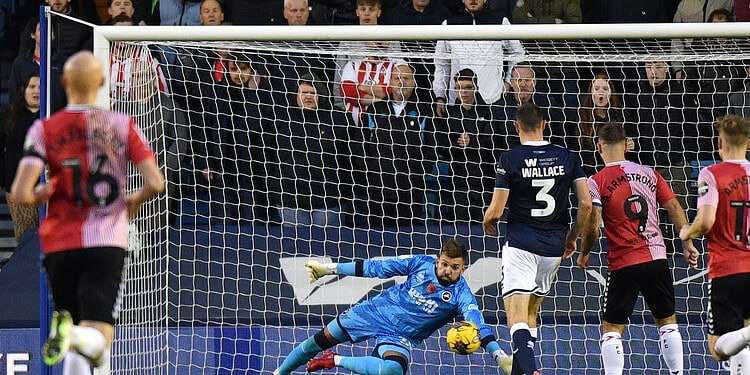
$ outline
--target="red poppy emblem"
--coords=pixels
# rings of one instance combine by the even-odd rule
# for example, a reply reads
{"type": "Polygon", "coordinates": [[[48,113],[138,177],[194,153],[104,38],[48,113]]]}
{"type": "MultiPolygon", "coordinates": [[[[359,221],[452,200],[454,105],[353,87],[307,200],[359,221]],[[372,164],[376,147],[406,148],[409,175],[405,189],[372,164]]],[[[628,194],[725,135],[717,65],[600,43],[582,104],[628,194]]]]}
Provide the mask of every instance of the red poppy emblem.
{"type": "Polygon", "coordinates": [[[436,287],[434,284],[430,283],[427,287],[426,289],[428,293],[435,293],[437,288],[436,287]]]}

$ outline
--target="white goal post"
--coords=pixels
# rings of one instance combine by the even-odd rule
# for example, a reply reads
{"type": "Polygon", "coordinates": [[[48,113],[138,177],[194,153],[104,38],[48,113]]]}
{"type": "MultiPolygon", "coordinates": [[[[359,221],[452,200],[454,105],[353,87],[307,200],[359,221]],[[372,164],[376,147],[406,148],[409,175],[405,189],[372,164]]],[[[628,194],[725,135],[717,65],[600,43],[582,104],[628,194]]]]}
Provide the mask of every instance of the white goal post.
{"type": "MultiPolygon", "coordinates": [[[[166,197],[145,205],[143,213],[131,225],[131,254],[112,362],[115,374],[270,373],[291,348],[352,304],[400,280],[333,279],[308,286],[302,265],[309,257],[336,261],[431,252],[444,239],[458,235],[470,245],[470,265],[465,275],[506,352],[509,338],[499,293],[500,238],[484,237],[474,212],[485,209],[468,197],[466,207],[470,218],[460,225],[442,214],[463,204],[443,194],[459,189],[444,183],[451,174],[438,166],[457,146],[451,143],[433,157],[422,147],[417,153],[418,167],[414,167],[413,149],[404,151],[407,161],[379,174],[419,173],[432,180],[411,189],[423,195],[419,224],[375,225],[368,219],[392,216],[401,224],[401,207],[372,214],[366,186],[364,195],[347,196],[355,225],[323,224],[287,225],[282,206],[263,219],[228,221],[230,205],[255,212],[263,203],[245,200],[257,186],[243,190],[241,181],[229,188],[226,179],[251,181],[256,169],[269,171],[263,182],[267,195],[274,193],[268,186],[286,178],[305,182],[309,175],[271,175],[270,168],[298,173],[295,157],[329,156],[351,163],[346,171],[354,186],[372,177],[369,163],[384,163],[384,159],[401,160],[399,155],[373,157],[362,150],[364,163],[356,164],[338,149],[306,149],[298,154],[293,132],[283,144],[273,125],[288,113],[300,96],[285,85],[291,78],[300,87],[304,77],[286,77],[282,59],[294,54],[333,63],[341,54],[337,42],[394,41],[415,46],[395,51],[379,51],[392,62],[452,58],[435,51],[433,41],[521,41],[526,51],[522,57],[506,53],[487,65],[521,64],[531,70],[537,91],[555,96],[555,104],[548,104],[553,136],[565,145],[584,131],[579,120],[586,83],[596,79],[596,69],[607,69],[619,88],[611,86],[612,106],[617,95],[621,117],[607,113],[607,120],[631,123],[631,134],[645,159],[664,174],[684,204],[694,210],[691,172],[714,159],[712,121],[716,115],[737,109],[715,99],[717,85],[725,81],[717,67],[750,73],[750,23],[710,23],[700,24],[493,25],[461,26],[107,26],[94,27],[94,55],[109,69],[114,51],[140,54],[140,48],[156,46],[170,59],[160,68],[181,73],[178,78],[167,73],[166,84],[183,101],[184,123],[166,118],[174,115],[176,104],[145,98],[117,97],[110,85],[111,73],[96,100],[101,107],[122,110],[136,117],[147,138],[154,142],[169,184],[166,197]],[[218,103],[220,85],[193,81],[180,64],[202,56],[206,50],[273,66],[265,75],[282,83],[267,90],[269,107],[253,115],[235,112],[242,99],[228,94],[218,103]],[[672,102],[662,105],[629,91],[661,79],[642,73],[644,63],[662,62],[668,68],[675,61],[689,63],[709,73],[714,93],[700,92],[701,80],[693,76],[682,85],[696,85],[698,91],[665,92],[683,105],[676,113],[672,102]],[[221,149],[218,159],[241,157],[225,155],[254,141],[265,142],[257,150],[264,157],[273,152],[275,161],[253,166],[238,163],[230,173],[186,163],[196,145],[221,149]],[[210,115],[224,122],[251,118],[263,123],[256,129],[231,130],[229,135],[197,139],[189,128],[210,115]],[[681,53],[670,48],[672,39],[705,40],[704,47],[681,53]],[[713,40],[730,40],[726,48],[710,49],[713,40]],[[664,131],[649,129],[647,122],[666,123],[664,131]],[[242,191],[236,200],[226,204],[231,189],[242,191]],[[357,211],[357,201],[366,201],[364,211],[357,211]],[[215,102],[209,106],[200,105],[205,98],[215,102]],[[197,86],[197,94],[184,87],[197,86]]],[[[541,335],[537,350],[543,374],[600,374],[598,318],[607,275],[603,239],[595,250],[590,269],[585,272],[564,260],[556,285],[541,310],[541,335]]],[[[706,352],[704,328],[708,298],[705,251],[700,270],[690,270],[675,249],[677,242],[667,220],[662,220],[677,296],[677,313],[685,342],[686,372],[723,373],[706,352]]],[[[496,374],[492,361],[479,355],[463,357],[450,354],[441,330],[413,353],[412,374],[496,374]]],[[[658,333],[641,301],[625,334],[626,368],[636,373],[667,367],[659,358],[658,333]]],[[[514,117],[506,104],[486,103],[493,125],[503,129],[491,137],[498,151],[508,147],[514,117]]],[[[353,146],[369,142],[361,132],[370,131],[370,139],[383,137],[376,113],[356,125],[359,138],[347,133],[346,152],[355,153],[353,146]]],[[[331,92],[331,117],[348,115],[339,92],[331,92]]],[[[341,348],[344,353],[369,354],[373,345],[365,343],[341,348]]],[[[582,156],[588,173],[599,167],[594,152],[582,156]]],[[[311,195],[318,194],[329,209],[328,190],[307,186],[311,195]]],[[[359,47],[344,52],[356,60],[373,52],[359,47]]],[[[415,118],[437,123],[443,119],[416,110],[415,118]]],[[[318,143],[339,138],[335,130],[323,137],[320,132],[318,143]]],[[[437,129],[430,145],[440,149],[440,133],[437,129]]],[[[425,71],[420,79],[432,82],[434,71],[425,71]]],[[[736,86],[721,95],[747,93],[736,86]]],[[[388,139],[395,144],[402,140],[391,133],[388,139]]],[[[471,160],[463,160],[464,169],[471,170],[471,160]]],[[[340,82],[325,82],[335,91],[340,82]]],[[[435,108],[436,101],[426,101],[426,108],[435,108]]],[[[151,87],[143,95],[156,95],[151,87]]],[[[325,147],[340,147],[333,141],[325,147]]]]}

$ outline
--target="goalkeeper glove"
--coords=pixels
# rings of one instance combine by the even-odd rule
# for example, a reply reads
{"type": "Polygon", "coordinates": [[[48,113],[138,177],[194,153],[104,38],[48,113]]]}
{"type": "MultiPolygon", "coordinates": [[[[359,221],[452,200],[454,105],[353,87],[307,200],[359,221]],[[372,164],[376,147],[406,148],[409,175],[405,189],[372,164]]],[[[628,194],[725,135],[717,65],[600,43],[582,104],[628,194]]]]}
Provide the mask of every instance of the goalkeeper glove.
{"type": "Polygon", "coordinates": [[[512,356],[508,356],[503,350],[499,349],[492,353],[493,358],[494,358],[498,365],[501,369],[506,375],[510,375],[512,370],[513,358],[512,356]]]}
{"type": "Polygon", "coordinates": [[[315,260],[311,260],[305,263],[310,283],[313,283],[323,276],[329,275],[336,274],[337,263],[329,263],[323,264],[315,260]]]}

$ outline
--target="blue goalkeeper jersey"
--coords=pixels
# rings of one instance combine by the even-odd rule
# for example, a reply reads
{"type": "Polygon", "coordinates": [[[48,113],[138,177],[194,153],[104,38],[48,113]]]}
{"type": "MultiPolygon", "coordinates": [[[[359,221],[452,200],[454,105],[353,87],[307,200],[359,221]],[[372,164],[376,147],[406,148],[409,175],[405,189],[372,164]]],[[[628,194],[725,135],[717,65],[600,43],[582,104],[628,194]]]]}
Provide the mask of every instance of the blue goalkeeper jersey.
{"type": "Polygon", "coordinates": [[[486,326],[474,295],[463,276],[454,284],[447,286],[441,285],[436,275],[436,256],[416,255],[379,260],[365,260],[359,276],[378,278],[390,278],[396,276],[407,276],[406,282],[390,287],[378,295],[361,303],[372,315],[372,323],[387,325],[384,328],[410,340],[415,345],[420,343],[435,331],[460,315],[480,328],[480,335],[482,339],[493,335],[491,328],[486,326]]]}

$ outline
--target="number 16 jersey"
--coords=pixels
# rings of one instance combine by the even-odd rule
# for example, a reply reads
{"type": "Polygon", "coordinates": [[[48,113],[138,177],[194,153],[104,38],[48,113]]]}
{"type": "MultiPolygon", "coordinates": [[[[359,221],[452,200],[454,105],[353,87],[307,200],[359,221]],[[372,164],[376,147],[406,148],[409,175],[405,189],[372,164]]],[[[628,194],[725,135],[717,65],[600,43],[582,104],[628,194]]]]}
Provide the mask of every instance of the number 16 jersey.
{"type": "Polygon", "coordinates": [[[698,207],[709,206],[716,208],[716,216],[714,224],[708,233],[709,279],[750,272],[750,163],[746,161],[728,161],[709,166],[701,170],[698,180],[698,207]]]}
{"type": "Polygon", "coordinates": [[[501,155],[496,167],[496,189],[509,190],[508,202],[507,231],[506,241],[508,246],[520,249],[538,255],[548,257],[557,257],[563,255],[565,238],[570,227],[570,193],[574,181],[585,178],[578,156],[565,148],[542,141],[534,141],[515,146],[509,151],[501,155]]]}
{"type": "Polygon", "coordinates": [[[127,207],[124,199],[128,161],[137,164],[154,156],[146,141],[131,118],[124,114],[101,110],[86,106],[69,106],[45,120],[39,120],[29,129],[24,147],[25,155],[20,163],[33,163],[41,166],[49,164],[49,182],[52,192],[48,206],[47,215],[39,229],[42,248],[45,254],[61,251],[93,247],[112,247],[127,248],[127,207]]]}
{"type": "Polygon", "coordinates": [[[592,199],[592,203],[602,209],[602,216],[607,242],[608,267],[610,271],[659,259],[666,259],[666,249],[661,231],[659,227],[658,204],[664,204],[676,196],[662,176],[649,167],[626,161],[609,164],[589,179],[588,184],[592,199]]]}

